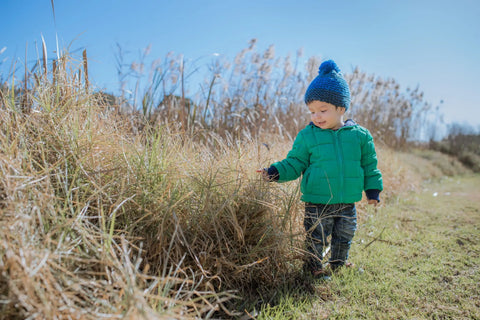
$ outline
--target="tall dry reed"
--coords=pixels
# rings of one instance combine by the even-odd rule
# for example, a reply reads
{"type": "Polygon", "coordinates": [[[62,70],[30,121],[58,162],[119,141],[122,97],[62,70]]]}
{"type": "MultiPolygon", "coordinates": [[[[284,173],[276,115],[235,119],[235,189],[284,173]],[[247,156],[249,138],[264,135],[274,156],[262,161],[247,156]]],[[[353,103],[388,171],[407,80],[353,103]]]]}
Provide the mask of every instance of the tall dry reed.
{"type": "MultiPolygon", "coordinates": [[[[213,131],[222,136],[230,135],[236,139],[246,136],[263,137],[272,134],[293,138],[308,120],[308,111],[303,102],[303,95],[308,84],[317,75],[321,59],[317,57],[304,58],[301,49],[294,56],[276,57],[274,45],[270,46],[262,52],[257,49],[257,39],[252,39],[247,47],[237,54],[233,59],[220,55],[213,56],[205,68],[194,61],[189,61],[182,55],[169,54],[163,59],[153,59],[148,70],[150,49],[145,49],[140,57],[127,64],[129,58],[122,49],[117,56],[119,77],[121,85],[121,96],[118,100],[124,110],[140,110],[149,122],[169,126],[173,123],[189,134],[204,131],[213,131]],[[133,92],[130,97],[125,92],[133,92]]],[[[423,92],[417,87],[403,89],[394,79],[381,77],[363,71],[358,67],[352,70],[342,69],[352,90],[352,106],[346,115],[369,129],[378,142],[390,147],[405,148],[413,141],[426,138],[439,124],[429,115],[433,109],[431,104],[424,100],[423,92]]]]}

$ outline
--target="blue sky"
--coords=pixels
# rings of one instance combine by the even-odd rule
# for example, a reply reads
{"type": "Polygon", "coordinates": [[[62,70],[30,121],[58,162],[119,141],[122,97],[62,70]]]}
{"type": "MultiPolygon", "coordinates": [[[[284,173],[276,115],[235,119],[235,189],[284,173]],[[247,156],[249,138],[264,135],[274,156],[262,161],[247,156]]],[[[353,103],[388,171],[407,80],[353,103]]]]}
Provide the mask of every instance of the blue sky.
{"type": "Polygon", "coordinates": [[[27,42],[30,59],[36,58],[35,43],[41,43],[41,34],[45,38],[50,56],[54,55],[56,33],[61,49],[70,46],[71,50],[86,48],[90,59],[90,74],[98,87],[116,90],[118,86],[115,63],[116,43],[135,53],[151,44],[151,56],[161,58],[169,51],[184,54],[186,59],[193,60],[219,53],[232,58],[254,38],[258,39],[259,51],[273,44],[278,58],[303,48],[305,57],[318,56],[324,59],[334,59],[346,73],[356,66],[369,73],[396,79],[403,88],[419,86],[432,106],[444,100],[441,111],[447,122],[465,122],[479,129],[480,122],[480,1],[476,0],[375,0],[316,1],[254,0],[231,1],[227,0],[184,0],[55,0],[56,25],[54,21],[50,0],[0,0],[0,53],[0,59],[5,67],[13,62],[23,63],[27,42]]]}

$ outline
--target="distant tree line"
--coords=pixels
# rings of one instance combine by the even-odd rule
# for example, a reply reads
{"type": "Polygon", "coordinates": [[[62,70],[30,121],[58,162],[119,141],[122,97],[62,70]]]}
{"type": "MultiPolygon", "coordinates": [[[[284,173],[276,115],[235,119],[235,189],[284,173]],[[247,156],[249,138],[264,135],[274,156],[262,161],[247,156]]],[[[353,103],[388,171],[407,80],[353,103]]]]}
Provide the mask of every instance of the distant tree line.
{"type": "Polygon", "coordinates": [[[439,141],[431,140],[429,144],[430,148],[455,157],[461,161],[466,166],[476,172],[480,172],[480,131],[476,131],[468,125],[456,123],[450,125],[446,137],[439,141]]]}

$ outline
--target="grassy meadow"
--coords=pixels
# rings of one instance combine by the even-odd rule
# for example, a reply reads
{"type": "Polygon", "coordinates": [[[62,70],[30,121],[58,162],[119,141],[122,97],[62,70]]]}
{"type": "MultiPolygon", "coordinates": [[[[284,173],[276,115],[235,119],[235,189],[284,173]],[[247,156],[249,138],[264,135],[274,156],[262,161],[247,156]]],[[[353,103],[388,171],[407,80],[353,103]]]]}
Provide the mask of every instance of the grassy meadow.
{"type": "MultiPolygon", "coordinates": [[[[0,319],[163,319],[256,318],[260,319],[365,318],[478,318],[478,222],[478,193],[478,176],[464,177],[472,172],[453,157],[429,150],[408,151],[408,144],[429,105],[423,101],[417,89],[402,93],[395,81],[369,76],[357,69],[348,76],[354,94],[353,117],[370,129],[377,142],[377,150],[385,186],[381,206],[375,209],[359,202],[359,230],[350,256],[365,272],[341,272],[329,283],[306,283],[300,271],[305,254],[303,248],[303,207],[299,200],[299,181],[282,184],[267,184],[254,171],[286,156],[296,132],[307,122],[300,96],[314,71],[298,70],[289,58],[275,58],[273,48],[258,54],[254,41],[230,63],[215,60],[196,100],[186,97],[184,85],[188,72],[178,57],[169,56],[144,79],[139,73],[131,96],[124,92],[117,97],[94,89],[89,81],[86,50],[78,62],[68,54],[50,62],[42,56],[34,67],[1,83],[0,95],[0,319]]],[[[307,64],[316,67],[314,58],[307,64]]]]}
{"type": "Polygon", "coordinates": [[[480,319],[480,294],[478,290],[480,253],[479,212],[480,176],[470,177],[448,177],[425,185],[415,193],[404,196],[377,209],[368,208],[363,214],[351,251],[351,258],[361,270],[345,270],[333,276],[332,281],[315,283],[312,287],[285,288],[280,297],[270,305],[263,306],[257,319],[480,319]]]}

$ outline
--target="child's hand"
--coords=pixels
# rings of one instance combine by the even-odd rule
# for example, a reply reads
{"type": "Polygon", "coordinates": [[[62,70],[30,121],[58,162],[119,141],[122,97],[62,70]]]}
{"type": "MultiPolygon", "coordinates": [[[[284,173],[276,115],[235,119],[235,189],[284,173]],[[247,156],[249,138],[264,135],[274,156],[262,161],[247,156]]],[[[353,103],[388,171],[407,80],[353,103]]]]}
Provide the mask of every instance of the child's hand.
{"type": "Polygon", "coordinates": [[[261,173],[262,175],[263,180],[267,182],[271,181],[270,180],[270,178],[269,178],[267,169],[263,168],[264,169],[257,169],[256,171],[257,173],[261,173]]]}
{"type": "Polygon", "coordinates": [[[378,205],[379,201],[374,199],[368,199],[368,204],[376,206],[378,205]]]}

